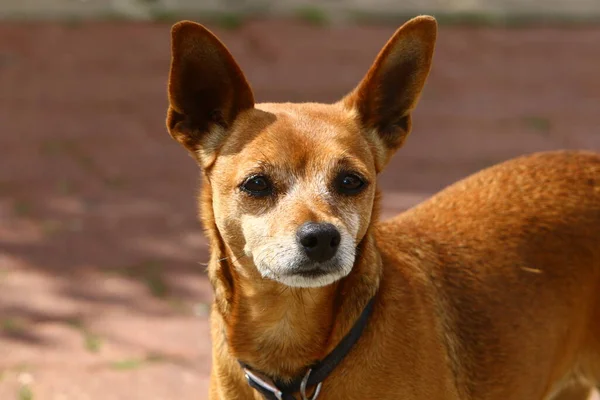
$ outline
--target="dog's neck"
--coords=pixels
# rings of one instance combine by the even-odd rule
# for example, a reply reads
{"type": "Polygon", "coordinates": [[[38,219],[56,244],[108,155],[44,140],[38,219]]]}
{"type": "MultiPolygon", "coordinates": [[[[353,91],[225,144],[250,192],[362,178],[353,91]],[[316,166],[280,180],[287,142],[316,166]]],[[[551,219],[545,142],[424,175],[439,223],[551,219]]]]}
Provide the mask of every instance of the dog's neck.
{"type": "Polygon", "coordinates": [[[346,278],[325,287],[315,288],[292,288],[255,276],[246,276],[235,271],[239,267],[228,261],[233,259],[229,253],[222,256],[213,253],[211,264],[217,309],[223,322],[223,332],[229,353],[239,360],[271,376],[281,379],[291,379],[305,373],[308,366],[325,357],[351,328],[372,296],[376,293],[381,273],[381,261],[370,230],[359,245],[358,256],[352,271],[346,278]]]}

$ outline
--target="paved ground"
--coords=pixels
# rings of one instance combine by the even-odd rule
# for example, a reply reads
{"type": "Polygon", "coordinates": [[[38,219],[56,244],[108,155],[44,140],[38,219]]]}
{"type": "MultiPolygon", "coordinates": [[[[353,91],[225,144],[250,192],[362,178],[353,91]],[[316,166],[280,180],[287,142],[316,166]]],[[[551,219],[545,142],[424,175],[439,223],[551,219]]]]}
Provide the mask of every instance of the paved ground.
{"type": "MultiPolygon", "coordinates": [[[[163,128],[166,103],[165,84],[168,68],[169,25],[156,24],[112,23],[79,24],[15,23],[0,24],[0,296],[0,400],[33,399],[50,400],[139,400],[205,399],[210,361],[206,311],[211,298],[202,263],[207,261],[206,244],[195,218],[196,166],[163,128]]],[[[442,28],[434,68],[415,118],[414,134],[381,179],[386,215],[403,210],[457,179],[486,166],[526,152],[562,148],[600,149],[598,102],[600,91],[600,29],[542,29],[453,28],[442,28]]],[[[285,21],[254,22],[236,31],[217,30],[245,69],[259,100],[335,100],[357,82],[394,27],[313,28],[285,21]]]]}

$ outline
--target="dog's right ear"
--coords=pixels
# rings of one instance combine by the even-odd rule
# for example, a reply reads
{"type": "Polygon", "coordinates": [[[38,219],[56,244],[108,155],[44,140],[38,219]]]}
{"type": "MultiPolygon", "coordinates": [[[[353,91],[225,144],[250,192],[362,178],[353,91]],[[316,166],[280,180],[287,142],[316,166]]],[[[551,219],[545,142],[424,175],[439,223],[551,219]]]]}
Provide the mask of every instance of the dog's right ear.
{"type": "Polygon", "coordinates": [[[240,112],[254,107],[254,99],[252,91],[241,70],[228,50],[218,38],[202,25],[189,21],[182,21],[173,26],[171,32],[171,62],[168,88],[169,106],[167,118],[167,127],[171,136],[189,150],[202,164],[206,164],[218,150],[229,128],[240,112]]]}

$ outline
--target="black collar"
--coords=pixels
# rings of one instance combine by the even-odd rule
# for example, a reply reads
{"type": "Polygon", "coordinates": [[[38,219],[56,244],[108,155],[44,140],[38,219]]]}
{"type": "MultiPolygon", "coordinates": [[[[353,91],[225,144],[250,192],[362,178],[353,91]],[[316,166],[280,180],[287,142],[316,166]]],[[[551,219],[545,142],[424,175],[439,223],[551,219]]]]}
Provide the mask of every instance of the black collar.
{"type": "Polygon", "coordinates": [[[296,379],[289,383],[285,383],[277,379],[271,379],[253,370],[246,364],[240,361],[239,362],[244,370],[247,381],[250,386],[260,392],[266,400],[295,400],[293,393],[299,392],[304,400],[315,400],[319,393],[322,383],[351,350],[354,345],[359,339],[363,331],[366,326],[370,315],[372,311],[375,297],[372,297],[369,301],[354,325],[346,335],[333,350],[325,358],[309,367],[305,375],[296,379]],[[315,386],[315,388],[312,396],[308,398],[307,389],[315,386]]]}

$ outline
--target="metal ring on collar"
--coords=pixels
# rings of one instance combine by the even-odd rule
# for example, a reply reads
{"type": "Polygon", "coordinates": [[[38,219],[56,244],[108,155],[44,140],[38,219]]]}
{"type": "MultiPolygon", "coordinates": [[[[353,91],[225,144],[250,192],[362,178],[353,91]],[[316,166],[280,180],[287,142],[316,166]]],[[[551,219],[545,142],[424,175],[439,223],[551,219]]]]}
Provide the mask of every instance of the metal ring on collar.
{"type": "Polygon", "coordinates": [[[312,371],[313,370],[309,369],[304,377],[301,382],[300,387],[300,392],[302,399],[303,400],[316,400],[320,393],[322,385],[322,382],[319,382],[316,386],[315,390],[313,394],[309,399],[307,396],[306,391],[309,377],[312,371]]]}

